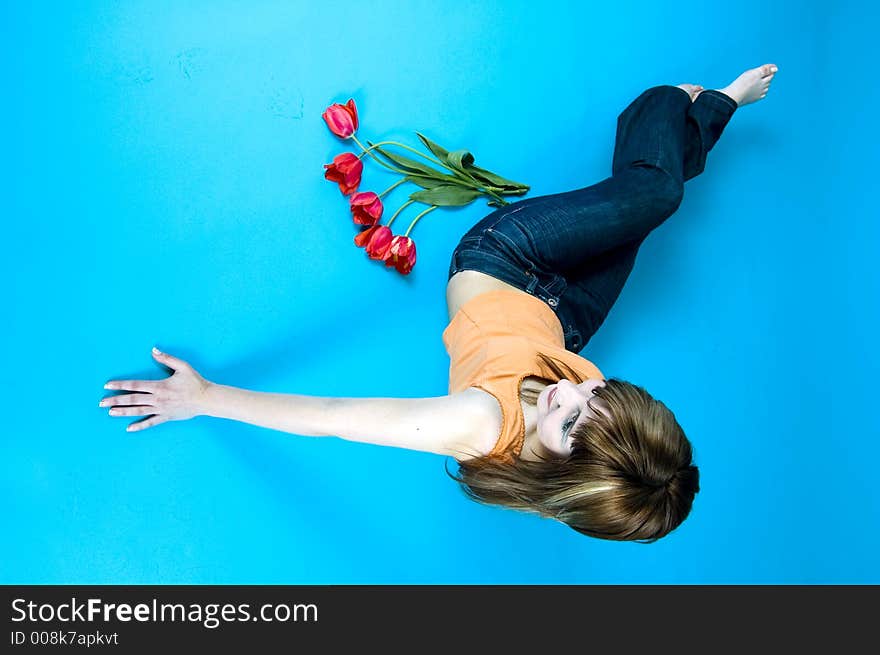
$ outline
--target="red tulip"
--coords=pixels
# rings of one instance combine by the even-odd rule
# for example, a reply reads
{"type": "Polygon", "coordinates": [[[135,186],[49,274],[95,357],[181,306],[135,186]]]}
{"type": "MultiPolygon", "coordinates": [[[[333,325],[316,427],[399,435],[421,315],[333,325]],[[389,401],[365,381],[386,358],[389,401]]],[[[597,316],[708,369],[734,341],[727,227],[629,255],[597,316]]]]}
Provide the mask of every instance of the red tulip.
{"type": "Polygon", "coordinates": [[[369,228],[358,233],[354,238],[354,242],[357,247],[364,247],[365,245],[372,235],[380,226],[373,226],[369,228]]]}
{"type": "Polygon", "coordinates": [[[356,106],[353,99],[349,99],[345,105],[337,103],[330,105],[322,115],[329,128],[335,135],[345,139],[349,138],[355,133],[358,128],[358,118],[356,106]]]}
{"type": "Polygon", "coordinates": [[[358,224],[371,226],[376,224],[381,217],[383,212],[383,205],[380,199],[376,193],[370,191],[353,194],[350,198],[350,208],[353,215],[353,221],[358,224]]]}
{"type": "Polygon", "coordinates": [[[416,250],[414,241],[408,237],[404,236],[394,236],[390,244],[387,260],[385,260],[386,266],[395,266],[398,272],[405,275],[409,274],[416,262],[416,250]]]}
{"type": "Polygon", "coordinates": [[[380,260],[385,260],[388,256],[388,251],[393,236],[391,230],[387,226],[381,225],[375,225],[368,228],[355,236],[354,241],[358,247],[365,247],[367,254],[371,259],[380,260]]]}
{"type": "Polygon", "coordinates": [[[355,154],[346,152],[338,155],[334,158],[333,163],[324,165],[325,171],[324,177],[328,180],[338,183],[340,190],[344,196],[356,191],[360,183],[363,169],[363,163],[355,154]]]}

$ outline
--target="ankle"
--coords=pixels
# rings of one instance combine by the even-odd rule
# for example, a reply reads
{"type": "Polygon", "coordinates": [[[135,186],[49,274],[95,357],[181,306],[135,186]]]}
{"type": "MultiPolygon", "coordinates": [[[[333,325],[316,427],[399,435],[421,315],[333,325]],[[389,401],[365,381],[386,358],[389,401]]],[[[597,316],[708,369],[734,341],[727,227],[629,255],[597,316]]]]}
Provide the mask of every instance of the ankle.
{"type": "Polygon", "coordinates": [[[738,108],[741,103],[742,98],[738,92],[734,89],[729,86],[719,89],[713,89],[716,91],[722,93],[732,99],[736,104],[738,108]]]}

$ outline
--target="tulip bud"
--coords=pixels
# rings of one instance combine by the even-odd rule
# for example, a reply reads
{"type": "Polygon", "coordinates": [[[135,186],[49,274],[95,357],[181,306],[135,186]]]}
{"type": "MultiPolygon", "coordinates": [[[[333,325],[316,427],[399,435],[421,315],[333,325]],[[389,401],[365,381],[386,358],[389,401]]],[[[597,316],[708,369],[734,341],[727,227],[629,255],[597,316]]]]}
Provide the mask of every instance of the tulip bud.
{"type": "Polygon", "coordinates": [[[368,243],[373,233],[381,226],[375,225],[363,230],[357,234],[354,238],[354,242],[357,247],[364,247],[368,243]]]}
{"type": "Polygon", "coordinates": [[[358,128],[358,118],[356,106],[353,99],[349,99],[345,105],[337,103],[330,105],[322,115],[329,128],[335,135],[345,139],[349,138],[355,133],[358,128]]]}
{"type": "Polygon", "coordinates": [[[368,255],[371,259],[383,261],[387,259],[389,249],[393,236],[391,229],[386,226],[375,226],[371,228],[372,232],[368,238],[365,249],[368,255]]]}
{"type": "Polygon", "coordinates": [[[381,217],[384,209],[381,200],[376,193],[370,191],[353,194],[350,199],[350,208],[353,215],[353,221],[358,224],[363,225],[375,225],[381,217]]]}
{"type": "Polygon", "coordinates": [[[338,155],[334,158],[333,163],[323,165],[326,170],[324,175],[325,179],[339,184],[340,191],[344,195],[348,195],[356,191],[360,183],[363,169],[363,162],[353,153],[346,152],[338,155]]]}
{"type": "Polygon", "coordinates": [[[416,262],[416,249],[414,241],[408,237],[404,236],[394,236],[389,247],[389,255],[386,261],[386,266],[394,265],[398,272],[405,275],[410,273],[416,262]]]}

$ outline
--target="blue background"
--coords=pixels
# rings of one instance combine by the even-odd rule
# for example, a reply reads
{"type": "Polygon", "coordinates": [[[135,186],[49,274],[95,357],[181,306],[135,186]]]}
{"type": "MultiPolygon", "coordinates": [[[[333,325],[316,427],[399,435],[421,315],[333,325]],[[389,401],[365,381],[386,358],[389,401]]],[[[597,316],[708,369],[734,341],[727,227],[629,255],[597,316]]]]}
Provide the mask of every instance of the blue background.
{"type": "MultiPolygon", "coordinates": [[[[4,3],[2,11],[5,254],[1,260],[5,295],[0,583],[879,583],[877,356],[879,216],[868,191],[876,173],[877,80],[862,52],[877,36],[870,3],[613,3],[447,2],[246,2],[4,3]],[[743,70],[770,61],[780,68],[766,99],[737,111],[701,176],[688,183],[681,209],[645,241],[630,280],[605,324],[582,353],[605,373],[641,384],[671,407],[694,443],[703,485],[689,520],[653,546],[585,538],[559,523],[470,502],[446,475],[442,456],[328,438],[315,440],[206,416],[127,434],[128,418],[111,418],[98,405],[106,379],[166,377],[149,353],[153,345],[188,361],[209,380],[256,390],[328,396],[434,396],[446,393],[449,360],[439,336],[446,325],[445,284],[449,257],[461,234],[492,209],[482,199],[464,208],[431,212],[415,227],[419,261],[408,278],[369,260],[351,241],[357,231],[337,186],[323,179],[322,165],[349,147],[328,131],[320,115],[330,103],[356,99],[362,139],[394,138],[417,147],[416,129],[450,149],[469,148],[479,165],[532,186],[528,197],[582,187],[609,176],[616,115],[646,87],[687,82],[722,88],[743,70]]],[[[398,178],[368,161],[361,190],[383,190],[398,178]]],[[[385,197],[389,216],[416,187],[404,184],[385,197]]],[[[405,228],[421,206],[410,206],[396,222],[405,228]]]]}

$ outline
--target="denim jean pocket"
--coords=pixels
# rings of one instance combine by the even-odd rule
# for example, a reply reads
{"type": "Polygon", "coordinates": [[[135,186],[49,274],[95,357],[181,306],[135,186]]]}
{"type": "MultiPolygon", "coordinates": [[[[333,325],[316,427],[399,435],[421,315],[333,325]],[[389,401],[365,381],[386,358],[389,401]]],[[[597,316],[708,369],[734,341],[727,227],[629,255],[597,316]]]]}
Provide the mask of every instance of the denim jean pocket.
{"type": "Polygon", "coordinates": [[[521,260],[528,263],[529,268],[546,272],[555,272],[553,267],[547,260],[544,254],[550,250],[555,235],[543,232],[548,228],[541,226],[541,222],[525,214],[520,216],[508,216],[504,222],[497,225],[486,231],[493,237],[495,242],[501,243],[521,260]]]}
{"type": "Polygon", "coordinates": [[[512,262],[521,269],[529,281],[526,290],[542,300],[555,310],[559,303],[560,297],[567,287],[568,283],[564,276],[555,270],[544,265],[535,255],[533,246],[527,230],[522,229],[516,222],[511,220],[498,228],[487,229],[486,243],[491,245],[504,254],[505,259],[512,262]]]}

